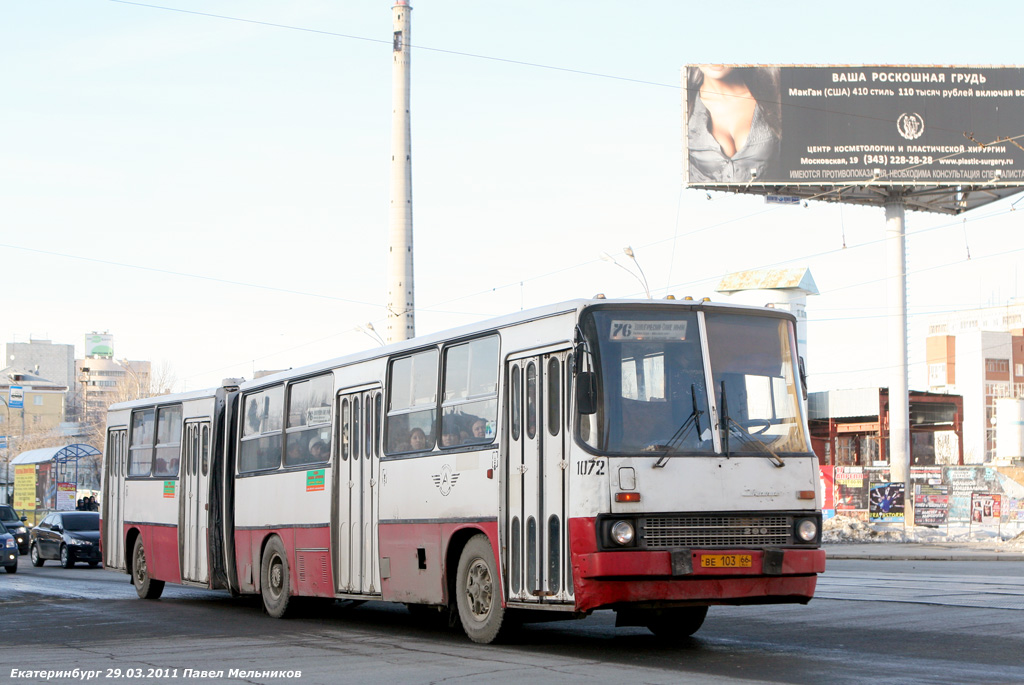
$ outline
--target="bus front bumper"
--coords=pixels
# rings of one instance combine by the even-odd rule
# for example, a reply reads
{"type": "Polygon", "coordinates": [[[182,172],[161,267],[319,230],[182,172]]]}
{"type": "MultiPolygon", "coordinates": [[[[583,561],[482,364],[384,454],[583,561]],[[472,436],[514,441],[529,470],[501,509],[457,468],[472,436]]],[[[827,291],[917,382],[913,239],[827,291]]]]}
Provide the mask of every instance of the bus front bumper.
{"type": "Polygon", "coordinates": [[[820,549],[678,549],[650,551],[601,551],[574,555],[573,562],[576,608],[581,611],[626,604],[638,603],[651,605],[805,603],[813,597],[817,574],[825,571],[825,551],[820,549]]]}

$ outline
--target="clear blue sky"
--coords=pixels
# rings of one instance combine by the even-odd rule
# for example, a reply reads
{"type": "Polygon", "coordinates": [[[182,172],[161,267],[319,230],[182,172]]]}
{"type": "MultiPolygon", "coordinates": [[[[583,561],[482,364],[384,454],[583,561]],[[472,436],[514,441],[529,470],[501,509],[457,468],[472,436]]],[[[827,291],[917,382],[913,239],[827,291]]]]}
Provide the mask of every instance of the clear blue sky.
{"type": "MultiPolygon", "coordinates": [[[[4,291],[0,330],[2,342],[41,337],[82,347],[84,332],[111,331],[117,356],[168,363],[185,390],[214,384],[224,377],[311,363],[376,344],[355,327],[370,322],[384,329],[391,95],[390,1],[181,0],[148,6],[108,0],[3,0],[0,30],[0,217],[4,291]]],[[[602,292],[614,297],[642,295],[636,279],[598,257],[632,245],[656,295],[709,295],[725,273],[768,266],[809,267],[821,293],[808,304],[811,390],[887,384],[884,219],[882,210],[816,204],[806,208],[771,208],[756,198],[682,190],[680,66],[689,63],[847,64],[1013,64],[1021,58],[1013,32],[992,28],[1022,15],[1017,3],[990,3],[972,25],[963,2],[897,3],[881,8],[832,3],[738,2],[723,5],[630,1],[412,1],[414,217],[418,332],[426,333],[536,305],[602,292]]],[[[1000,303],[1024,292],[1018,282],[1024,247],[1024,203],[1011,213],[1012,198],[958,217],[907,213],[912,387],[923,387],[924,316],[929,312],[1000,303]]]]}

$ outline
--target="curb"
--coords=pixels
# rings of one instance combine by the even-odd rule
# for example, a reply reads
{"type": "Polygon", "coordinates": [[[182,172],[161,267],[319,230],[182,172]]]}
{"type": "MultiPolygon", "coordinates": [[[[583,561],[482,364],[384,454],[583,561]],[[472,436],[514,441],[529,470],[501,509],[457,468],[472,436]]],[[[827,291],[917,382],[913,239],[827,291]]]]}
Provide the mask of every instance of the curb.
{"type": "Polygon", "coordinates": [[[1024,555],[1018,554],[994,553],[980,553],[972,554],[950,553],[923,554],[909,553],[904,554],[896,553],[847,553],[826,551],[826,560],[862,560],[885,561],[993,561],[1024,562],[1024,555]]]}

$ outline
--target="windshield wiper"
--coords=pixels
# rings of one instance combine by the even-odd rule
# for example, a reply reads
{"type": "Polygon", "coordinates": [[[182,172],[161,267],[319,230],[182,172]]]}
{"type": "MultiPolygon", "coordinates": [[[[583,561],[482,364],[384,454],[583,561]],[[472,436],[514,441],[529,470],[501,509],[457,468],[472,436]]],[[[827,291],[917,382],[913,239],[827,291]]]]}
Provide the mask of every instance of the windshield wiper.
{"type": "Polygon", "coordinates": [[[721,412],[722,416],[721,423],[721,433],[723,449],[725,456],[730,457],[729,442],[729,431],[730,425],[738,430],[737,436],[747,444],[751,444],[760,449],[775,466],[780,468],[785,466],[784,460],[763,442],[755,437],[744,427],[729,416],[728,411],[725,381],[721,382],[721,412]]]}
{"type": "Polygon", "coordinates": [[[652,445],[645,448],[645,451],[662,451],[662,455],[653,466],[653,468],[663,468],[667,462],[669,451],[673,449],[675,445],[680,444],[688,435],[691,429],[696,428],[697,436],[701,436],[700,417],[704,412],[699,409],[696,396],[695,384],[691,383],[691,390],[692,410],[690,414],[665,445],[652,445]]]}

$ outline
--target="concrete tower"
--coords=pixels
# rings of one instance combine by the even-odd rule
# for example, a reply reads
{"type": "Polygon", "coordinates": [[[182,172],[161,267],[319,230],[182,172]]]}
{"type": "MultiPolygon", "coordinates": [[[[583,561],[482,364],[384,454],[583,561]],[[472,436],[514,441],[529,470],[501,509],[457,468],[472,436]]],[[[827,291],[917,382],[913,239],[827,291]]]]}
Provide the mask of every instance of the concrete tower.
{"type": "Polygon", "coordinates": [[[394,342],[415,337],[414,306],[411,153],[410,106],[410,46],[411,8],[407,0],[395,0],[393,7],[393,103],[390,224],[388,268],[388,310],[387,341],[394,342]]]}

